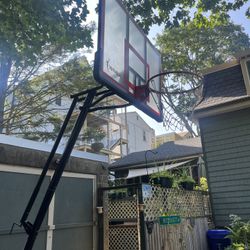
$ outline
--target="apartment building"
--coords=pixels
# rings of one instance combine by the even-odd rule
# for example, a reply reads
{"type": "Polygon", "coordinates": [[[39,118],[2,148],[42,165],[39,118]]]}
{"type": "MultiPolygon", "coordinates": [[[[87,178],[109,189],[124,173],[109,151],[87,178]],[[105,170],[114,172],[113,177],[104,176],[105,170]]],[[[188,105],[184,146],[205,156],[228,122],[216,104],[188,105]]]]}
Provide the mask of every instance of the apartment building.
{"type": "Polygon", "coordinates": [[[157,147],[167,142],[175,141],[180,140],[192,138],[191,134],[188,132],[187,131],[183,132],[176,133],[176,132],[167,133],[160,135],[156,136],[156,147],[157,147]]]}
{"type": "Polygon", "coordinates": [[[127,132],[128,144],[127,149],[128,147],[128,154],[131,153],[140,151],[147,150],[154,148],[155,144],[155,133],[154,129],[149,126],[137,112],[127,112],[126,114],[122,113],[117,115],[120,117],[123,124],[126,124],[127,132]]]}

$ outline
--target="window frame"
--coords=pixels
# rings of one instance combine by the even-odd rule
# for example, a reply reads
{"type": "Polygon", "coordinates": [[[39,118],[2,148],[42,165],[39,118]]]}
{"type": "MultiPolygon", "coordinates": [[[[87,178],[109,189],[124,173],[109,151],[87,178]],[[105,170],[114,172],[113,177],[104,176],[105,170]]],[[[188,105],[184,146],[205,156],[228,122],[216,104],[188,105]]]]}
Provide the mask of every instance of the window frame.
{"type": "Polygon", "coordinates": [[[250,95],[250,65],[249,68],[248,70],[248,63],[250,64],[250,57],[246,57],[242,59],[241,59],[240,63],[244,81],[247,93],[247,95],[250,95]]]}

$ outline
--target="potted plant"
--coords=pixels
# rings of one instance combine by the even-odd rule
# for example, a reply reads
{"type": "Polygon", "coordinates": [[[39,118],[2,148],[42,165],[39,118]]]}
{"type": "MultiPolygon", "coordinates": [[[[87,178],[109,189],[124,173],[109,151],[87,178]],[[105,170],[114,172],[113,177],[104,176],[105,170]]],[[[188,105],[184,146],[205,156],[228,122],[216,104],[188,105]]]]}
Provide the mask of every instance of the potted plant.
{"type": "Polygon", "coordinates": [[[184,172],[181,177],[178,183],[180,185],[178,186],[186,190],[192,190],[194,189],[195,181],[194,179],[185,172],[184,172]]]}
{"type": "Polygon", "coordinates": [[[92,148],[93,152],[97,153],[101,151],[100,150],[104,148],[104,144],[101,142],[93,142],[91,145],[91,150],[92,148]]]}
{"type": "Polygon", "coordinates": [[[204,192],[208,192],[208,186],[207,179],[205,177],[201,177],[200,180],[200,185],[195,186],[195,190],[203,191],[204,192]]]}
{"type": "Polygon", "coordinates": [[[159,172],[155,173],[154,173],[150,175],[150,182],[154,185],[160,185],[160,177],[159,172]]]}
{"type": "Polygon", "coordinates": [[[160,171],[162,172],[155,173],[151,175],[152,183],[156,185],[161,185],[163,187],[167,188],[171,188],[173,184],[174,177],[169,171],[165,170],[166,171],[160,171]]]}
{"type": "Polygon", "coordinates": [[[174,178],[174,176],[168,171],[162,171],[161,174],[160,178],[160,182],[161,186],[167,188],[171,188],[173,184],[174,178]]]}

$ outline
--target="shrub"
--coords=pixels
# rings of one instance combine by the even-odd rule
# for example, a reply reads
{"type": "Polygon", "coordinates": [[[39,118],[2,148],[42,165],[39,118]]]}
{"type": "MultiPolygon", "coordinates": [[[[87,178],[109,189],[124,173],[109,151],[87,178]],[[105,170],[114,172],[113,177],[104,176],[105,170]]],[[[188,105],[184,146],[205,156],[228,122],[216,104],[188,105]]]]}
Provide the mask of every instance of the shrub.
{"type": "Polygon", "coordinates": [[[228,247],[227,250],[233,249],[236,250],[243,250],[248,249],[248,248],[250,245],[250,222],[244,222],[239,216],[235,215],[230,215],[230,218],[231,222],[229,227],[227,228],[230,230],[231,234],[226,237],[230,238],[232,241],[232,246],[228,247]]]}
{"type": "Polygon", "coordinates": [[[207,180],[205,177],[201,177],[200,180],[200,185],[195,187],[195,190],[206,191],[207,192],[208,191],[208,187],[207,180]]]}

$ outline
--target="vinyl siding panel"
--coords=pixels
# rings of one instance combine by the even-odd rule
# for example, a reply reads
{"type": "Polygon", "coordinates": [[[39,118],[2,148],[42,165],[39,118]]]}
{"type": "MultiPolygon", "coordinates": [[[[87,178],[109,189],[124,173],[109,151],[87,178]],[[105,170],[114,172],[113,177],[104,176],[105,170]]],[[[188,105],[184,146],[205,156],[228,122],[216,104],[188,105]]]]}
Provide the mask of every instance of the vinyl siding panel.
{"type": "Polygon", "coordinates": [[[236,214],[245,219],[250,218],[250,109],[245,109],[243,110],[229,113],[217,116],[200,119],[200,124],[202,139],[203,149],[206,163],[208,179],[214,218],[216,226],[224,226],[229,224],[229,214],[236,214]]]}

